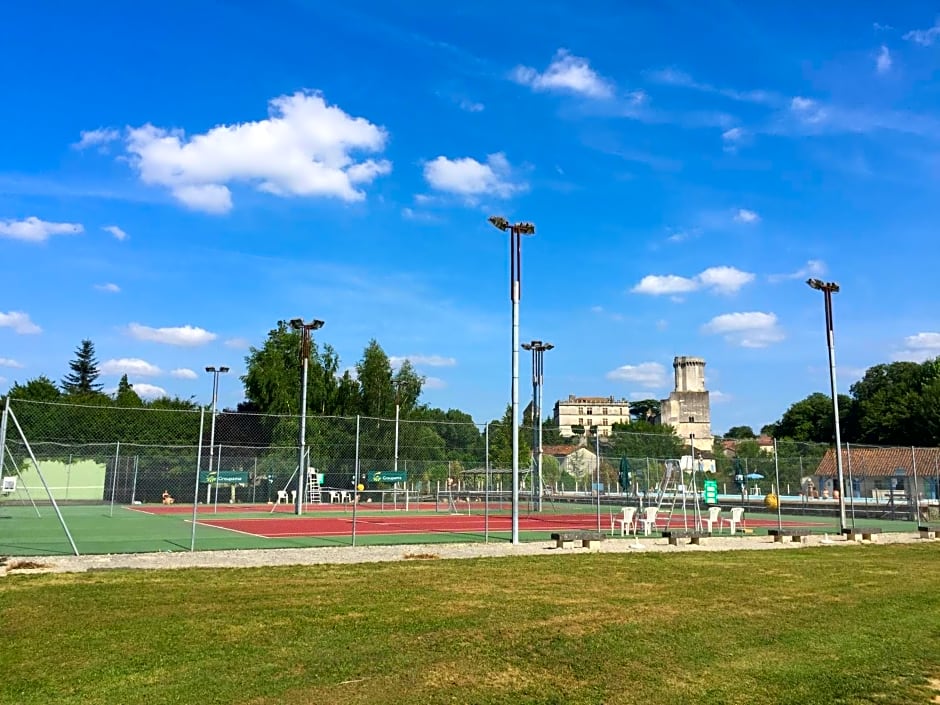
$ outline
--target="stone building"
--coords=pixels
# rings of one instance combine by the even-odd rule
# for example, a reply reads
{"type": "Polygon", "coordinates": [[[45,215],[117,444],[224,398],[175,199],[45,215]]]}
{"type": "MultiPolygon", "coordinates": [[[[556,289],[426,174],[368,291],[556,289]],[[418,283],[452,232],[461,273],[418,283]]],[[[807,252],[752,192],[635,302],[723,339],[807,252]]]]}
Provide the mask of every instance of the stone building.
{"type": "Polygon", "coordinates": [[[676,356],[673,361],[675,385],[668,398],[661,401],[660,423],[672,425],[680,438],[687,440],[690,434],[694,434],[694,445],[697,451],[712,451],[713,447],[710,419],[710,406],[709,393],[705,386],[705,359],[696,357],[676,356]]]}
{"type": "Polygon", "coordinates": [[[628,400],[624,399],[617,400],[614,396],[604,397],[580,397],[570,394],[567,400],[560,400],[555,403],[554,410],[554,421],[563,437],[569,437],[573,435],[572,426],[583,426],[586,432],[593,426],[597,426],[598,432],[601,437],[609,436],[614,424],[630,424],[630,408],[628,400]]]}

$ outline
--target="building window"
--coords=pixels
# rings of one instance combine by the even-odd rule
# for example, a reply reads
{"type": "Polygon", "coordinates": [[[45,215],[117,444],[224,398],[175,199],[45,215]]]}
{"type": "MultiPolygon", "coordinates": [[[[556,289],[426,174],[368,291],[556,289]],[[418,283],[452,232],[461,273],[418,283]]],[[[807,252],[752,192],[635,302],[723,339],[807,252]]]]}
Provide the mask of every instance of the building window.
{"type": "Polygon", "coordinates": [[[589,417],[587,421],[587,423],[588,427],[592,427],[593,425],[592,419],[589,417]]]}
{"type": "Polygon", "coordinates": [[[603,418],[602,423],[603,426],[608,426],[608,420],[607,418],[603,418]]]}
{"type": "Polygon", "coordinates": [[[584,425],[584,421],[583,417],[580,417],[578,421],[578,424],[582,426],[584,425]]]}
{"type": "Polygon", "coordinates": [[[593,411],[592,408],[588,407],[586,412],[588,416],[592,415],[593,411]]]}
{"type": "Polygon", "coordinates": [[[584,412],[584,407],[578,407],[578,412],[579,414],[583,414],[584,412]]]}
{"type": "Polygon", "coordinates": [[[607,435],[608,437],[608,431],[606,428],[602,430],[602,435],[606,437],[607,435]]]}
{"type": "Polygon", "coordinates": [[[694,423],[695,421],[695,420],[694,416],[689,416],[688,419],[689,423],[694,423]]]}
{"type": "Polygon", "coordinates": [[[606,407],[602,409],[602,413],[605,415],[609,414],[608,413],[608,409],[606,407]]]}

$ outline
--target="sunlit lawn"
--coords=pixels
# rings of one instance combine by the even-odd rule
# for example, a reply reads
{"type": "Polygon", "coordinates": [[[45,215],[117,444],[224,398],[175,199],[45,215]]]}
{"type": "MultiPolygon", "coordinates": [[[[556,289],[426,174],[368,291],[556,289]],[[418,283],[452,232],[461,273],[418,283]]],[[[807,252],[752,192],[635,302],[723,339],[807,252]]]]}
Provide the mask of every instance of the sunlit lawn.
{"type": "Polygon", "coordinates": [[[927,679],[940,676],[940,542],[909,545],[802,548],[790,551],[660,554],[591,554],[574,550],[542,557],[442,561],[424,557],[399,563],[232,570],[112,571],[65,575],[10,576],[0,579],[0,702],[22,704],[307,703],[926,703],[934,696],[927,679]]]}

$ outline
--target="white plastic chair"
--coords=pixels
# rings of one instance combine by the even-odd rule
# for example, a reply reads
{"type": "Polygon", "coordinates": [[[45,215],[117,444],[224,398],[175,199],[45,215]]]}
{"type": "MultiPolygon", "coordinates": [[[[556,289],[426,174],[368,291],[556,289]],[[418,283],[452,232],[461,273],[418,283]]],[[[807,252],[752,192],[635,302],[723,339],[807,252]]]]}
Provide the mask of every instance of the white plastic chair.
{"type": "Polygon", "coordinates": [[[744,507],[736,507],[731,509],[731,516],[728,518],[721,518],[721,526],[729,525],[730,531],[731,534],[735,534],[739,522],[742,526],[742,532],[744,521],[743,517],[744,511],[744,507]]]}
{"type": "Polygon", "coordinates": [[[612,527],[613,532],[614,525],[619,525],[621,538],[625,536],[629,533],[629,529],[633,529],[636,510],[636,507],[623,507],[621,513],[613,518],[612,527]]]}
{"type": "Polygon", "coordinates": [[[644,535],[649,536],[656,525],[658,509],[656,506],[648,506],[644,511],[644,517],[638,519],[639,523],[643,525],[644,535]]]}
{"type": "Polygon", "coordinates": [[[277,499],[276,504],[281,504],[282,502],[287,505],[288,501],[288,495],[287,491],[283,490],[277,490],[277,499]]]}
{"type": "Polygon", "coordinates": [[[720,518],[721,508],[717,506],[714,506],[709,508],[708,518],[703,519],[707,526],[707,531],[711,534],[713,531],[713,525],[717,523],[720,528],[720,518]]]}

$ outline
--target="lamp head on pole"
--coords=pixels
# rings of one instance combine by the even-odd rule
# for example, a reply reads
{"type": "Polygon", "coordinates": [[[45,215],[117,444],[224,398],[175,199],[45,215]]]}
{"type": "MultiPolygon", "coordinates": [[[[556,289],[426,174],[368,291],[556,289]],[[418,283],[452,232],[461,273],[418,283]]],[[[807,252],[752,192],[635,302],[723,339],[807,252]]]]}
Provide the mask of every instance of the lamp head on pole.
{"type": "Polygon", "coordinates": [[[206,366],[204,370],[208,373],[218,373],[220,374],[229,372],[230,367],[224,366],[218,366],[220,367],[212,366],[206,366]]]}
{"type": "Polygon", "coordinates": [[[832,293],[839,292],[841,287],[835,282],[824,282],[818,279],[808,279],[806,283],[812,288],[816,290],[825,291],[832,293]]]}
{"type": "Polygon", "coordinates": [[[492,216],[487,219],[494,227],[504,232],[509,231],[520,234],[527,235],[535,235],[535,227],[533,223],[527,222],[522,222],[510,224],[507,219],[501,216],[492,216]]]}

